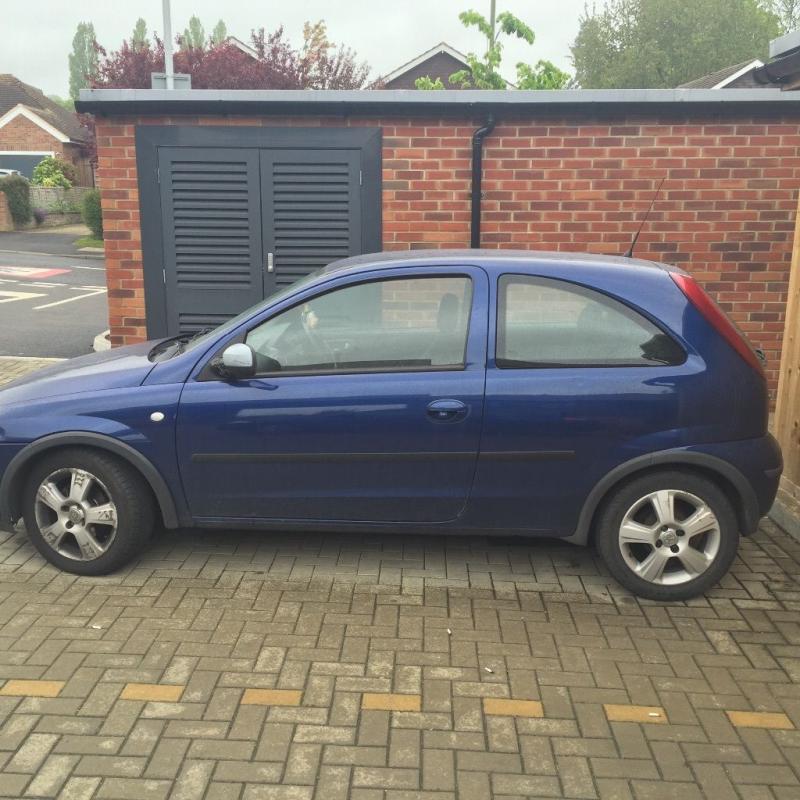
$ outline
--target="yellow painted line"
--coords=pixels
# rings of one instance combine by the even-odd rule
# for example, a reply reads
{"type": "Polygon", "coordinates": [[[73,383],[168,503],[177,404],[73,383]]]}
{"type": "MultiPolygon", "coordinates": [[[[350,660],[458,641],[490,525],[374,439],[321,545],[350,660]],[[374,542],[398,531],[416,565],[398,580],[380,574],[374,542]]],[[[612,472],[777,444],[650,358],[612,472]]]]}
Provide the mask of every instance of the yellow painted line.
{"type": "Polygon", "coordinates": [[[244,694],[240,702],[244,705],[264,705],[287,706],[297,706],[301,703],[302,692],[297,690],[261,689],[256,689],[250,688],[245,690],[244,694]]]}
{"type": "Polygon", "coordinates": [[[485,715],[490,715],[523,717],[540,718],[544,716],[543,706],[541,702],[534,700],[524,700],[486,697],[483,700],[483,707],[485,715]]]}
{"type": "Polygon", "coordinates": [[[362,697],[362,709],[373,710],[404,711],[419,712],[421,709],[421,696],[416,694],[372,693],[365,693],[362,697]]]}
{"type": "Polygon", "coordinates": [[[737,727],[758,728],[784,730],[794,730],[795,727],[791,720],[785,713],[761,712],[727,711],[727,715],[732,724],[737,727]]]}
{"type": "Polygon", "coordinates": [[[127,683],[120,696],[121,699],[130,700],[161,702],[179,702],[185,687],[184,685],[171,685],[127,683]]]}
{"type": "Polygon", "coordinates": [[[0,695],[5,696],[23,696],[52,698],[57,697],[65,684],[65,682],[61,681],[21,680],[8,680],[0,690],[0,695]]]}
{"type": "Polygon", "coordinates": [[[629,705],[604,704],[604,710],[609,721],[622,722],[631,722],[655,724],[668,724],[667,714],[662,707],[629,705]]]}

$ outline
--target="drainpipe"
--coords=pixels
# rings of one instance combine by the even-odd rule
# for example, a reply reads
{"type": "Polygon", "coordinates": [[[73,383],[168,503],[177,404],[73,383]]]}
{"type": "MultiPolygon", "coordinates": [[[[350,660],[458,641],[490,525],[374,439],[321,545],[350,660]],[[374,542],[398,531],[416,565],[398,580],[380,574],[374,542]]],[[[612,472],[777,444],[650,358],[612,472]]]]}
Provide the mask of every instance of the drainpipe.
{"type": "Polygon", "coordinates": [[[495,126],[494,116],[490,114],[487,119],[486,124],[474,131],[472,138],[472,175],[471,198],[471,248],[480,248],[481,238],[480,234],[481,212],[482,157],[483,153],[483,141],[493,130],[495,126]]]}

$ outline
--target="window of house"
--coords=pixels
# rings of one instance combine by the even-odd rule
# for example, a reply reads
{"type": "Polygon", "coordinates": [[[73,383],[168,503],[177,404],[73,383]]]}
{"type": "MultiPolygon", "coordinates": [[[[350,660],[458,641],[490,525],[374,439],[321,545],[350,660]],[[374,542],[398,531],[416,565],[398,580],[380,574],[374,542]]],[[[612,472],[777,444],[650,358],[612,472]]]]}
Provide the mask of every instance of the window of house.
{"type": "Polygon", "coordinates": [[[682,348],[667,334],[647,319],[622,303],[598,292],[558,280],[518,275],[507,275],[500,278],[496,359],[497,365],[502,368],[556,367],[565,366],[635,366],[682,363],[686,357],[682,348]]]}
{"type": "Polygon", "coordinates": [[[471,279],[461,276],[375,280],[331,291],[285,311],[249,332],[246,341],[256,352],[259,372],[370,371],[463,368],[464,364],[472,294],[471,279]]]}

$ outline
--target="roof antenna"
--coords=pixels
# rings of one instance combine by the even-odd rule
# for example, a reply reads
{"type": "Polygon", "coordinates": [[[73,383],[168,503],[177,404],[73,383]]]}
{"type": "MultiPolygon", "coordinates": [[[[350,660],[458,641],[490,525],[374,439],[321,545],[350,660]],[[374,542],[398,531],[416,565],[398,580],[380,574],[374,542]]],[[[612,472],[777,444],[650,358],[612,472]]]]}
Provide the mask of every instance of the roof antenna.
{"type": "Polygon", "coordinates": [[[636,246],[638,239],[659,195],[664,182],[665,182],[667,175],[665,174],[662,178],[655,192],[650,205],[633,239],[629,248],[623,256],[627,258],[632,258],[635,246],[636,246]]]}

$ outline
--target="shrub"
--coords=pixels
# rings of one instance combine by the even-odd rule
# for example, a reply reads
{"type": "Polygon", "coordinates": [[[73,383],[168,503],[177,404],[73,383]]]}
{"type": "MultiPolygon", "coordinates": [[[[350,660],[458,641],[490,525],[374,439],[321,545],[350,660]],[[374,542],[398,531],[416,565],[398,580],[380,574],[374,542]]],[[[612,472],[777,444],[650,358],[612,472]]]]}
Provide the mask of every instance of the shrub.
{"type": "Polygon", "coordinates": [[[81,212],[84,222],[90,229],[94,238],[99,239],[103,239],[103,227],[100,194],[99,190],[93,189],[86,193],[83,199],[81,212]]]}
{"type": "Polygon", "coordinates": [[[27,179],[19,175],[11,175],[0,178],[0,190],[6,194],[12,219],[16,226],[23,226],[30,222],[32,215],[32,210],[30,200],[30,186],[27,179]]]}
{"type": "Polygon", "coordinates": [[[76,171],[73,165],[57,157],[48,156],[36,165],[33,171],[32,178],[32,184],[45,187],[58,187],[71,188],[77,177],[76,171]]]}

